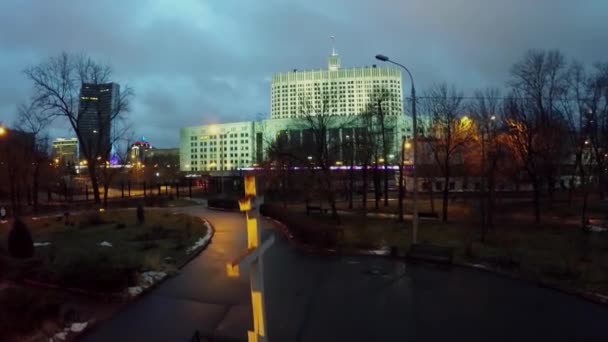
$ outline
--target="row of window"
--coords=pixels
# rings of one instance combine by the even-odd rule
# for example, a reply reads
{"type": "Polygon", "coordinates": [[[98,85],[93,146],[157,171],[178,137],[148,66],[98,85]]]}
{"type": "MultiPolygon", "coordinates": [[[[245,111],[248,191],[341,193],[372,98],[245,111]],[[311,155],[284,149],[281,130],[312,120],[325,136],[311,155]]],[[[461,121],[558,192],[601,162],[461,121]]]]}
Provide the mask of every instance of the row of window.
{"type": "MultiPolygon", "coordinates": [[[[232,133],[228,134],[224,134],[214,135],[205,136],[201,137],[201,140],[214,139],[234,138],[243,137],[249,137],[248,133],[237,133],[232,133]]],[[[197,141],[199,137],[197,136],[190,136],[190,140],[193,141],[197,141]]]]}
{"type": "Polygon", "coordinates": [[[198,167],[192,167],[191,170],[194,171],[216,171],[221,170],[225,171],[230,170],[237,170],[238,168],[233,166],[231,167],[223,166],[220,168],[213,166],[215,167],[207,167],[209,168],[203,167],[199,169],[198,167]]]}
{"type": "MultiPolygon", "coordinates": [[[[212,157],[216,157],[217,159],[217,156],[212,154],[208,155],[206,154],[196,155],[198,154],[192,154],[191,157],[192,160],[196,161],[197,157],[201,156],[200,157],[201,159],[205,159],[209,156],[210,158],[212,157]]],[[[230,158],[239,157],[239,153],[224,153],[223,156],[225,158],[232,157],[230,158]]],[[[249,153],[240,153],[240,157],[249,157],[249,153]]],[[[221,154],[220,157],[222,156],[221,154]]]]}
{"type": "MultiPolygon", "coordinates": [[[[190,145],[191,147],[202,146],[211,146],[218,145],[218,141],[210,141],[208,142],[204,141],[199,143],[195,142],[191,142],[190,145]]],[[[223,141],[219,141],[219,145],[238,144],[248,144],[248,140],[247,139],[243,139],[241,140],[235,140],[223,141]]]]}

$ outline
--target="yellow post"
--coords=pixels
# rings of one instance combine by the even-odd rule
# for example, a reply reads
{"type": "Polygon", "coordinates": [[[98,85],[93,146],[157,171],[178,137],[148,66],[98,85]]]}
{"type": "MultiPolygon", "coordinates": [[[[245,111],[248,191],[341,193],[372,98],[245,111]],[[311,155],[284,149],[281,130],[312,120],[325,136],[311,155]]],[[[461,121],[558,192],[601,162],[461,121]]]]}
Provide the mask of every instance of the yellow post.
{"type": "Polygon", "coordinates": [[[247,245],[248,251],[240,258],[238,262],[234,262],[227,265],[227,274],[232,277],[239,276],[240,263],[250,263],[250,273],[251,295],[253,319],[253,331],[248,331],[248,342],[262,342],[267,341],[266,335],[263,287],[263,268],[262,255],[264,251],[273,241],[265,241],[264,246],[261,246],[261,232],[258,225],[259,207],[262,203],[261,199],[257,197],[255,176],[247,175],[244,178],[244,187],[245,197],[239,200],[239,204],[240,210],[246,212],[247,238],[247,245]]]}

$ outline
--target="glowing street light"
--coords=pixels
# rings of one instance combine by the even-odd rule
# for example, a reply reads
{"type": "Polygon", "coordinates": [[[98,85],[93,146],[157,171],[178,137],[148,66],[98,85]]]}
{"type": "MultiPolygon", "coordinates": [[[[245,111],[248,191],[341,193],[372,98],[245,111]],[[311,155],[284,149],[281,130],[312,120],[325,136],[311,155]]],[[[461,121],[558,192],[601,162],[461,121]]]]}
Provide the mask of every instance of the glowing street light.
{"type": "Polygon", "coordinates": [[[410,150],[412,146],[412,145],[408,140],[406,143],[405,141],[404,147],[406,150],[410,150]]]}
{"type": "Polygon", "coordinates": [[[494,116],[493,114],[490,119],[493,120],[497,119],[496,118],[495,114],[494,116]]]}
{"type": "Polygon", "coordinates": [[[5,127],[1,125],[0,126],[0,136],[2,136],[6,135],[7,131],[5,127]]]}

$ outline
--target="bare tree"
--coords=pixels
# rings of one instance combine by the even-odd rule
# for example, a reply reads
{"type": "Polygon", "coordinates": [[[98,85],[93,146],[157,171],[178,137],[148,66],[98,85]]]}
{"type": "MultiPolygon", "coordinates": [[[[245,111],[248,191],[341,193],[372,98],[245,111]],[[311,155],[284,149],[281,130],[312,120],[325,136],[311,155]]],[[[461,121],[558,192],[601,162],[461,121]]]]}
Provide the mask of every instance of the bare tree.
{"type": "Polygon", "coordinates": [[[604,200],[608,184],[606,177],[606,170],[608,167],[608,63],[599,63],[594,66],[594,70],[587,79],[587,98],[585,102],[586,107],[582,113],[581,124],[586,133],[593,156],[595,164],[594,173],[597,179],[600,198],[604,200]]]}
{"type": "Polygon", "coordinates": [[[395,94],[390,90],[386,88],[378,88],[372,94],[370,100],[370,111],[373,115],[372,124],[378,127],[374,130],[377,135],[376,139],[378,140],[380,153],[377,153],[381,156],[384,172],[384,186],[383,190],[384,196],[384,206],[388,206],[388,188],[389,170],[388,172],[389,157],[393,143],[393,132],[396,126],[393,114],[393,104],[396,99],[395,94]]]}
{"type": "Polygon", "coordinates": [[[563,114],[560,110],[560,102],[567,90],[567,69],[563,55],[558,51],[544,51],[532,50],[527,52],[523,59],[513,65],[511,72],[512,78],[511,82],[512,92],[504,107],[504,116],[505,122],[510,131],[509,137],[510,145],[526,172],[533,188],[535,221],[540,223],[540,203],[542,186],[545,182],[552,198],[555,183],[559,175],[559,168],[564,160],[565,150],[560,140],[566,132],[563,114]]]}
{"type": "Polygon", "coordinates": [[[323,91],[318,86],[313,94],[301,94],[300,99],[300,107],[298,125],[312,134],[313,139],[312,160],[320,172],[319,179],[319,190],[328,202],[331,208],[333,218],[340,221],[337,211],[335,194],[331,168],[335,161],[330,151],[336,148],[335,144],[340,142],[334,142],[330,137],[330,129],[338,129],[345,124],[338,116],[332,115],[336,108],[340,98],[339,94],[335,90],[323,91]]]}
{"type": "MultiPolygon", "coordinates": [[[[553,128],[558,128],[563,122],[563,114],[560,108],[560,101],[568,89],[568,71],[564,56],[557,50],[546,51],[538,50],[529,50],[522,59],[511,67],[511,85],[518,95],[526,98],[526,104],[533,113],[538,123],[542,125],[546,122],[557,123],[553,128]]],[[[543,179],[546,183],[550,198],[553,198],[554,188],[556,181],[559,177],[559,169],[562,161],[560,153],[564,150],[554,149],[551,153],[541,155],[543,167],[543,179]]],[[[552,135],[561,132],[548,130],[542,127],[538,127],[543,129],[543,136],[552,135]]]]}
{"type": "Polygon", "coordinates": [[[429,126],[427,130],[429,140],[428,142],[433,158],[443,177],[443,195],[442,220],[447,222],[448,216],[448,203],[450,187],[450,181],[452,177],[452,168],[454,164],[458,163],[462,164],[462,150],[466,145],[472,141],[473,135],[472,124],[471,119],[463,115],[463,97],[462,93],[457,91],[454,86],[450,87],[446,84],[440,84],[431,88],[424,96],[423,106],[430,116],[429,126]]]}
{"type": "Polygon", "coordinates": [[[23,157],[29,160],[26,166],[27,173],[30,177],[32,185],[27,194],[31,194],[33,209],[37,212],[38,204],[39,187],[40,175],[40,171],[48,165],[49,159],[48,153],[49,147],[49,138],[45,131],[51,122],[50,118],[42,114],[34,102],[19,105],[18,109],[17,128],[25,132],[32,134],[34,139],[34,144],[32,153],[23,157]]]}
{"type": "Polygon", "coordinates": [[[123,121],[120,126],[117,122],[112,133],[111,141],[111,145],[115,147],[113,156],[114,160],[107,160],[102,164],[98,164],[100,178],[103,188],[103,204],[106,208],[110,186],[117,175],[124,172],[129,155],[129,151],[131,144],[134,140],[132,131],[130,129],[130,125],[123,121]]]}
{"type": "Polygon", "coordinates": [[[477,91],[475,94],[476,100],[471,103],[471,112],[475,125],[476,130],[475,135],[475,149],[469,149],[479,156],[479,158],[473,158],[472,174],[480,176],[481,179],[479,192],[481,236],[481,241],[484,242],[488,230],[493,224],[493,216],[494,196],[499,167],[501,159],[505,156],[504,149],[500,139],[501,125],[501,121],[499,117],[501,109],[501,105],[499,99],[500,90],[493,88],[489,88],[482,91],[477,91]],[[475,163],[478,159],[479,164],[475,163]]]}
{"type": "Polygon", "coordinates": [[[127,87],[122,90],[119,97],[111,108],[102,108],[98,101],[85,101],[85,105],[81,105],[81,89],[84,84],[100,85],[111,81],[111,70],[109,66],[100,64],[83,54],[76,55],[63,53],[33,67],[27,68],[24,72],[27,78],[33,82],[35,94],[34,99],[39,108],[42,115],[50,119],[60,118],[67,121],[71,126],[80,142],[81,152],[87,161],[89,174],[96,204],[101,202],[97,172],[98,166],[106,163],[111,148],[101,143],[102,139],[110,134],[106,129],[126,115],[129,110],[129,101],[133,94],[132,90],[127,87]],[[98,126],[97,143],[92,143],[85,139],[85,134],[82,130],[81,123],[86,113],[92,109],[87,106],[95,106],[94,110],[98,113],[96,122],[98,126]],[[102,111],[111,110],[110,115],[102,115],[102,111]]]}

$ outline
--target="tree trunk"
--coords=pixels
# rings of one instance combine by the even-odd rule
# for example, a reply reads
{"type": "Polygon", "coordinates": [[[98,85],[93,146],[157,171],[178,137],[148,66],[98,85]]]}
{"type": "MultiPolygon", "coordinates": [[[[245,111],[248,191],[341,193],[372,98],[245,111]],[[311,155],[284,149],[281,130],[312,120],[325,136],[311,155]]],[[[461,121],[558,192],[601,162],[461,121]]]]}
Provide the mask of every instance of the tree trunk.
{"type": "Polygon", "coordinates": [[[121,182],[121,198],[124,198],[125,196],[125,192],[124,194],[125,187],[124,182],[121,182]]]}
{"type": "Polygon", "coordinates": [[[404,218],[403,219],[404,211],[403,207],[404,193],[404,175],[403,158],[402,160],[399,167],[399,183],[398,204],[398,220],[403,222],[404,218]]]}
{"type": "Polygon", "coordinates": [[[368,179],[368,169],[367,171],[368,166],[367,163],[364,163],[363,168],[363,172],[362,179],[363,177],[362,194],[362,206],[364,216],[366,214],[367,206],[367,199],[368,179]]]}
{"type": "Polygon", "coordinates": [[[88,161],[89,167],[88,169],[90,177],[92,188],[93,186],[94,203],[97,204],[101,203],[101,198],[100,194],[99,183],[97,177],[97,173],[96,162],[92,162],[93,159],[92,159],[88,161]]]}
{"type": "Polygon", "coordinates": [[[32,184],[33,182],[33,194],[32,192],[33,198],[33,208],[34,212],[37,212],[38,208],[38,201],[39,183],[40,163],[36,163],[34,170],[32,184]]]}
{"type": "Polygon", "coordinates": [[[188,185],[189,197],[192,198],[192,179],[188,179],[188,185]]]}
{"type": "Polygon", "coordinates": [[[353,204],[354,190],[355,192],[354,185],[354,161],[352,161],[349,170],[349,201],[348,208],[351,209],[353,208],[353,204]]]}
{"type": "Polygon", "coordinates": [[[107,208],[108,190],[109,186],[109,182],[107,182],[103,184],[104,195],[103,196],[103,204],[104,208],[107,208]]]}
{"type": "Polygon", "coordinates": [[[384,205],[385,207],[388,206],[388,180],[389,176],[388,165],[388,161],[389,160],[385,159],[384,166],[384,205]]]}
{"type": "Polygon", "coordinates": [[[131,195],[131,180],[129,179],[127,183],[128,196],[130,199],[131,195]]]}
{"type": "Polygon", "coordinates": [[[378,161],[377,156],[374,163],[373,178],[374,187],[375,203],[375,209],[379,209],[379,203],[381,195],[380,192],[380,181],[378,171],[378,161]]]}
{"type": "Polygon", "coordinates": [[[436,213],[435,212],[434,193],[433,188],[434,179],[431,178],[429,182],[430,186],[428,187],[431,210],[432,213],[436,213]]]}
{"type": "Polygon", "coordinates": [[[534,209],[535,223],[539,224],[541,220],[540,219],[540,185],[538,181],[534,181],[533,183],[534,209]]]}
{"type": "Polygon", "coordinates": [[[15,177],[10,177],[9,175],[10,190],[10,194],[12,210],[13,217],[15,217],[18,212],[16,197],[16,190],[15,177]]]}
{"type": "Polygon", "coordinates": [[[449,182],[450,176],[445,176],[444,179],[443,195],[442,204],[442,220],[443,222],[447,222],[448,218],[448,209],[449,189],[449,182]]]}

